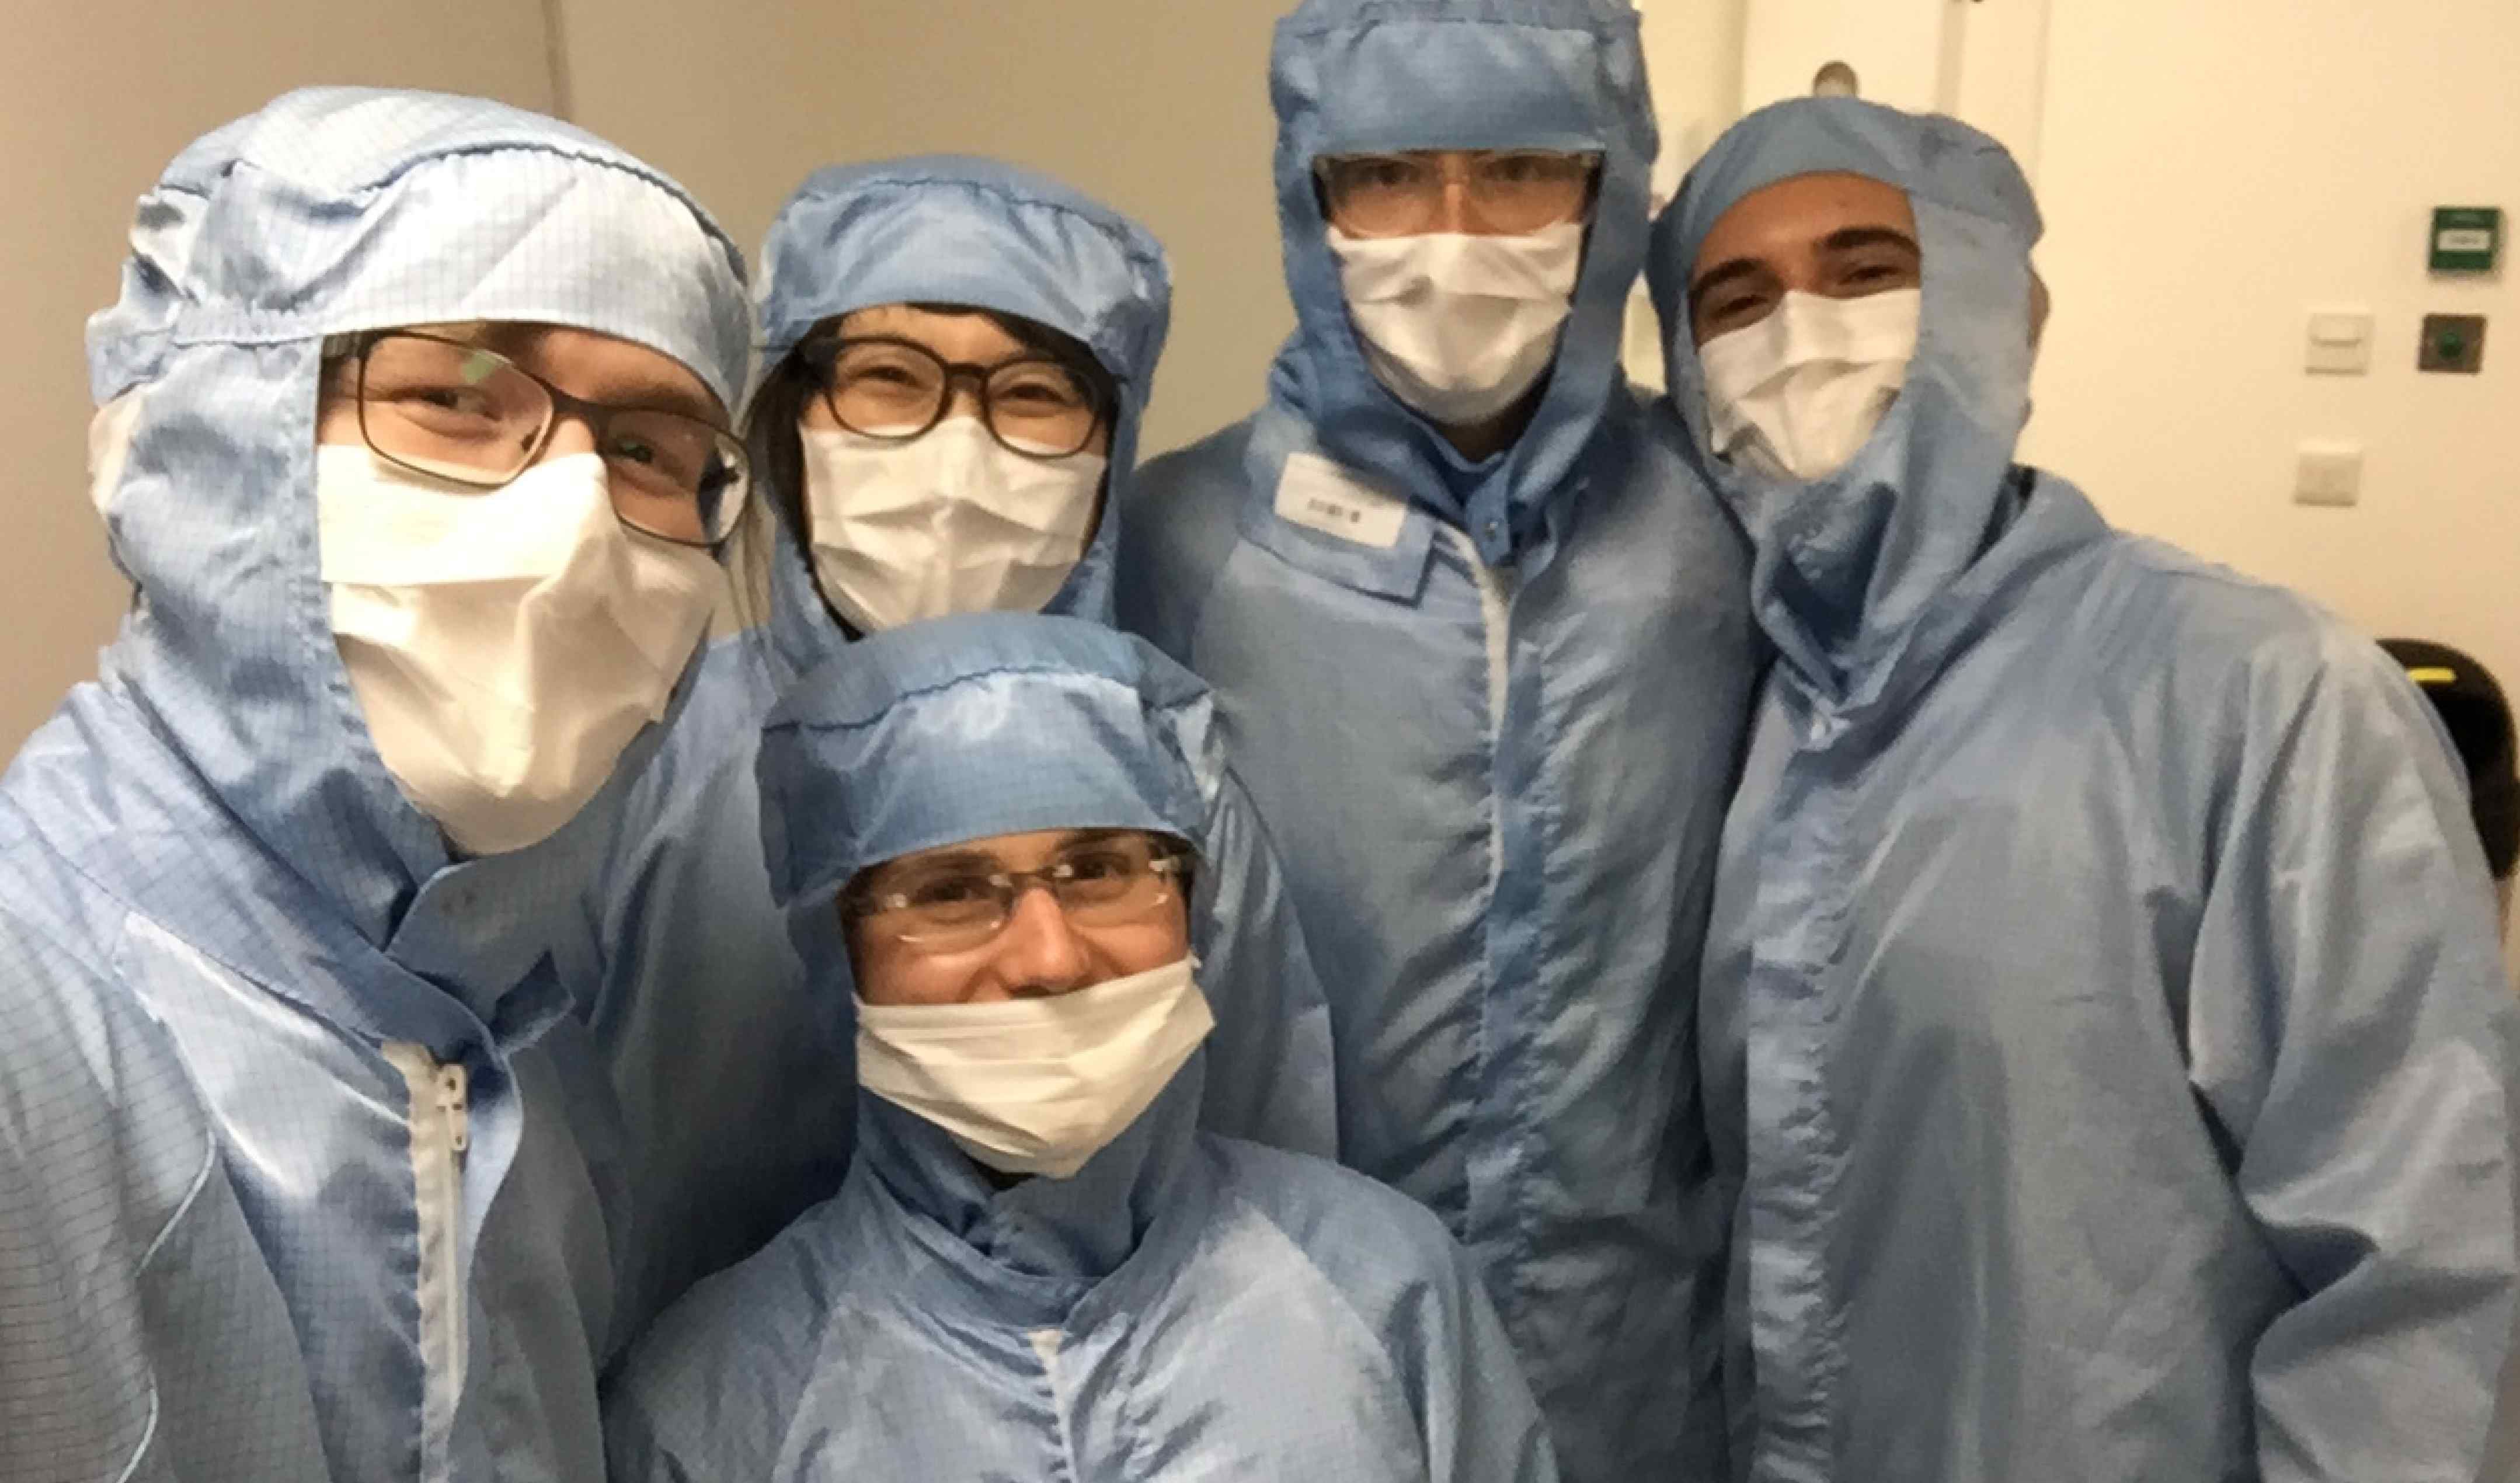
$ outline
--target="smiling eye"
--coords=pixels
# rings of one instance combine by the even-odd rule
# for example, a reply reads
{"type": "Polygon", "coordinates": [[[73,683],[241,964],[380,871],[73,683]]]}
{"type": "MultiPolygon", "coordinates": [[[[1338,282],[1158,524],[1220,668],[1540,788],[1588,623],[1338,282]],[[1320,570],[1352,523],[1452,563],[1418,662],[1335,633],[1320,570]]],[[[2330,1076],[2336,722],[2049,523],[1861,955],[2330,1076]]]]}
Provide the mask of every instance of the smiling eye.
{"type": "Polygon", "coordinates": [[[1066,867],[1070,878],[1080,881],[1105,881],[1127,877],[1141,867],[1140,862],[1127,851],[1113,847],[1074,850],[1059,862],[1066,867]]]}
{"type": "Polygon", "coordinates": [[[447,412],[475,416],[489,415],[491,411],[491,398],[476,390],[459,387],[434,387],[430,388],[416,388],[406,393],[411,399],[447,412]]]}
{"type": "Polygon", "coordinates": [[[1701,302],[1694,317],[1702,333],[1741,328],[1765,318],[1775,307],[1778,296],[1770,291],[1751,289],[1720,292],[1701,302]]]}
{"type": "Polygon", "coordinates": [[[1073,409],[1085,405],[1090,398],[1083,384],[1059,367],[1044,363],[1021,363],[1000,368],[990,376],[990,390],[993,401],[1039,411],[1073,409]]]}
{"type": "Polygon", "coordinates": [[[956,873],[929,877],[913,883],[902,893],[912,907],[946,907],[968,904],[991,895],[987,876],[974,873],[956,873]]]}

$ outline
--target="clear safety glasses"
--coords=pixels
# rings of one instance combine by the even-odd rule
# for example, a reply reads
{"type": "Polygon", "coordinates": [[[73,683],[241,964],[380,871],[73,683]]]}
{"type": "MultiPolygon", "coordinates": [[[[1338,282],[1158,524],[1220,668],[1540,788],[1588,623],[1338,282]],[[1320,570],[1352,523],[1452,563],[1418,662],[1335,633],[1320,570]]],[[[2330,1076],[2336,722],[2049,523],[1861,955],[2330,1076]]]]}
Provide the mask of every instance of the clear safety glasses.
{"type": "Polygon", "coordinates": [[[1049,865],[1030,871],[1008,871],[981,855],[955,855],[878,869],[839,898],[841,916],[929,952],[952,952],[984,944],[1006,928],[1023,892],[1036,888],[1048,890],[1072,925],[1091,928],[1138,923],[1177,897],[1192,857],[1183,845],[1145,833],[1120,832],[1071,843],[1049,865]]]}
{"type": "Polygon", "coordinates": [[[392,331],[360,337],[353,350],[359,426],[367,446],[386,461],[424,473],[485,489],[505,485],[534,464],[563,414],[586,424],[608,468],[608,487],[617,517],[635,529],[679,544],[713,547],[735,531],[749,492],[748,459],[742,444],[729,430],[678,412],[594,403],[569,395],[491,349],[419,332],[392,331]]]}
{"type": "Polygon", "coordinates": [[[958,382],[973,386],[984,425],[1000,444],[1020,455],[1043,460],[1067,457],[1084,449],[1092,440],[1105,411],[1093,387],[1067,365],[1048,356],[1026,355],[989,365],[948,362],[921,343],[888,336],[809,340],[800,351],[820,380],[828,408],[840,427],[865,436],[906,443],[931,431],[948,414],[958,382]]]}
{"type": "Polygon", "coordinates": [[[1589,209],[1600,157],[1598,154],[1534,151],[1421,151],[1403,153],[1319,157],[1313,165],[1330,224],[1351,237],[1406,236],[1434,231],[1443,223],[1446,191],[1458,182],[1464,196],[1463,214],[1471,224],[1488,233],[1517,235],[1583,218],[1589,209]]]}

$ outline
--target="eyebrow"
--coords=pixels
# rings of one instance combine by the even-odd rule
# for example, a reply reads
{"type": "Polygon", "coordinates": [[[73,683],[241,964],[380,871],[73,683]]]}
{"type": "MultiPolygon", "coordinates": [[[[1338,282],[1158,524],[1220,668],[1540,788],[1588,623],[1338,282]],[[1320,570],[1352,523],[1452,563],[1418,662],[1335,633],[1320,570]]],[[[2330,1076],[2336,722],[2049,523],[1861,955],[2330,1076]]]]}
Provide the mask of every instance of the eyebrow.
{"type": "MultiPolygon", "coordinates": [[[[899,872],[928,870],[940,867],[968,868],[992,871],[1011,868],[987,851],[963,847],[944,847],[898,857],[870,869],[870,880],[877,880],[899,872]]],[[[1053,856],[1074,847],[1146,832],[1136,829],[1104,827],[1063,831],[1050,847],[1053,856]]]]}
{"type": "Polygon", "coordinates": [[[994,858],[979,850],[949,848],[893,858],[870,869],[869,876],[870,883],[879,882],[887,877],[938,868],[968,868],[994,869],[998,865],[994,858]]]}
{"type": "Polygon", "coordinates": [[[640,372],[621,377],[601,400],[608,405],[677,413],[706,425],[718,426],[724,417],[712,399],[678,380],[660,373],[640,372]],[[627,392],[626,396],[612,393],[627,392]]]}
{"type": "MultiPolygon", "coordinates": [[[[586,398],[608,406],[674,413],[715,426],[722,416],[712,397],[659,369],[643,368],[621,377],[606,396],[586,398]]],[[[528,360],[536,343],[553,326],[524,321],[477,321],[411,326],[412,330],[496,352],[522,365],[528,360]]]]}
{"type": "Polygon", "coordinates": [[[1921,258],[1920,248],[1912,237],[1897,229],[1884,226],[1852,226],[1833,232],[1821,243],[1823,251],[1841,252],[1873,246],[1889,246],[1901,248],[1911,256],[1921,258]]]}
{"type": "MultiPolygon", "coordinates": [[[[1902,249],[1909,255],[1921,261],[1921,250],[1912,237],[1895,228],[1875,225],[1858,225],[1834,230],[1819,244],[1821,250],[1833,253],[1850,251],[1872,246],[1888,246],[1902,249]]],[[[1701,275],[1689,286],[1688,298],[1692,310],[1703,295],[1720,287],[1767,271],[1762,260],[1747,256],[1729,259],[1701,275]]]]}

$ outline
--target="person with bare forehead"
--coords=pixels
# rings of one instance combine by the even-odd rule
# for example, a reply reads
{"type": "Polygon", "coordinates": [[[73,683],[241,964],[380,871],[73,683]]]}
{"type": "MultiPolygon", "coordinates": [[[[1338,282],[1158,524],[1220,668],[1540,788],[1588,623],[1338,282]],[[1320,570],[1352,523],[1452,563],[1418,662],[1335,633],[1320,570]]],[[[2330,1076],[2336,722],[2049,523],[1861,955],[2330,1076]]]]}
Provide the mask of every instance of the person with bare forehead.
{"type": "Polygon", "coordinates": [[[549,958],[553,924],[587,886],[623,774],[650,748],[725,583],[717,552],[747,509],[748,459],[729,421],[746,363],[748,319],[738,252],[688,195],[647,166],[564,123],[471,98],[336,88],[292,94],[194,144],[139,203],[119,301],[91,321],[93,496],[136,599],[117,638],[0,786],[0,1476],[11,1481],[601,1478],[596,1374],[628,1336],[614,1321],[613,1240],[635,1222],[619,1179],[622,1136],[592,1042],[549,958]]]}
{"type": "Polygon", "coordinates": [[[2302,598],[2110,528],[2071,483],[2014,460],[2048,296],[2030,263],[2041,221],[2026,181],[2001,145],[1963,124],[1841,98],[1782,103],[1743,119],[1699,161],[1657,227],[1648,271],[1667,339],[1671,428],[1754,543],[1753,611],[1777,653],[1725,839],[1700,1007],[1702,1071],[1719,1181],[1733,1202],[1726,1367],[1733,1477],[1759,1480],[2345,1479],[2509,1477],[2485,1460],[2515,1315],[2514,1005],[2501,979],[2485,857],[2423,700],[2376,646],[2302,598]]]}
{"type": "Polygon", "coordinates": [[[798,680],[769,717],[758,751],[762,856],[812,993],[854,1024],[855,1056],[828,1067],[857,1098],[858,1153],[843,1182],[756,1255],[698,1286],[640,1342],[607,1395],[612,1476],[621,1482],[1201,1477],[1404,1483],[1552,1483],[1557,1475],[1538,1412],[1475,1270],[1432,1215],[1396,1192],[1330,1163],[1202,1130],[1203,1082],[1236,987],[1208,977],[1189,908],[1207,863],[1197,846],[1223,775],[1210,697],[1199,681],[1137,639],[1075,617],[994,612],[938,618],[874,633],[798,680]]]}

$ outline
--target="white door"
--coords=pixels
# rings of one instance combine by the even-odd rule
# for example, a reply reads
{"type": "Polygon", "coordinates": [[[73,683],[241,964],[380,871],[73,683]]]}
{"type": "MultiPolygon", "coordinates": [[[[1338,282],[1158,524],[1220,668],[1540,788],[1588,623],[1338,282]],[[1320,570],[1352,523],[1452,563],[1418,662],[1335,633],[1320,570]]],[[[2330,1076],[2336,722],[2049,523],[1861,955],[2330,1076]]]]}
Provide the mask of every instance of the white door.
{"type": "Polygon", "coordinates": [[[1747,0],[1744,29],[1743,97],[1745,112],[1781,99],[1811,94],[1823,70],[1835,63],[1852,69],[1860,96],[1912,111],[1950,112],[2002,140],[2035,179],[2046,64],[2048,0],[1747,0]]]}

